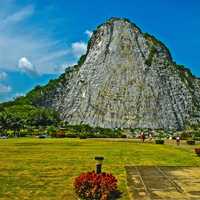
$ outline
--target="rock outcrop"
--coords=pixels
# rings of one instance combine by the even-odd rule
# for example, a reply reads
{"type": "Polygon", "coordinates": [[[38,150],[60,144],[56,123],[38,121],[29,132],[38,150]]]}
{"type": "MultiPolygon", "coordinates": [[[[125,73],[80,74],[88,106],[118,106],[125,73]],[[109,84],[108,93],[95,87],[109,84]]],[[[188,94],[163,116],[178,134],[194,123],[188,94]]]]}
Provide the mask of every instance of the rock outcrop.
{"type": "Polygon", "coordinates": [[[88,124],[92,126],[97,126],[111,128],[141,128],[164,129],[183,129],[187,124],[198,123],[200,118],[200,80],[194,77],[189,70],[176,64],[172,59],[169,51],[165,45],[150,35],[142,32],[136,25],[125,19],[113,18],[99,26],[92,36],[88,44],[88,49],[86,55],[82,57],[78,65],[69,70],[68,69],[55,89],[48,94],[44,95],[41,105],[54,108],[58,111],[63,119],[71,124],[88,124]]]}

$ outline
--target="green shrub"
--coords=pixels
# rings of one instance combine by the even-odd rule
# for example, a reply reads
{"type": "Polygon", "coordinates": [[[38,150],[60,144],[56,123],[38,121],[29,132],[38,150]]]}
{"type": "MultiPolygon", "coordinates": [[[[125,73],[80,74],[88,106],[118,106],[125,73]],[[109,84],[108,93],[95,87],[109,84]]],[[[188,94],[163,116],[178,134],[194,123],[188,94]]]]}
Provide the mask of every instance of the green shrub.
{"type": "Polygon", "coordinates": [[[58,130],[58,128],[52,125],[52,126],[47,127],[46,132],[47,130],[47,134],[51,135],[52,133],[56,133],[58,130]]]}
{"type": "Polygon", "coordinates": [[[192,137],[192,133],[190,132],[182,132],[180,135],[181,139],[184,140],[188,139],[192,137]]]}
{"type": "Polygon", "coordinates": [[[82,124],[80,125],[68,125],[65,127],[66,131],[70,131],[69,132],[77,135],[77,137],[81,137],[79,136],[83,134],[88,138],[120,138],[122,134],[121,133],[121,129],[113,129],[97,127],[90,127],[90,126],[86,124],[82,124]]]}
{"type": "Polygon", "coordinates": [[[85,54],[86,55],[82,55],[78,61],[78,65],[81,66],[84,62],[86,58],[87,55],[85,54]]]}
{"type": "Polygon", "coordinates": [[[200,141],[200,137],[193,137],[193,140],[198,141],[200,141]]]}
{"type": "Polygon", "coordinates": [[[86,134],[82,134],[78,137],[81,139],[87,139],[87,135],[86,134]]]}
{"type": "Polygon", "coordinates": [[[195,145],[195,141],[193,140],[187,140],[187,144],[190,145],[195,145]]]}
{"type": "Polygon", "coordinates": [[[65,137],[70,138],[77,138],[79,136],[77,134],[73,133],[67,133],[65,136],[65,137]]]}
{"type": "Polygon", "coordinates": [[[148,57],[146,61],[145,62],[146,65],[151,66],[153,59],[154,56],[157,52],[157,50],[153,45],[150,50],[149,56],[148,57]]]}
{"type": "Polygon", "coordinates": [[[192,139],[198,141],[200,141],[200,131],[196,131],[192,132],[192,139]]]}
{"type": "Polygon", "coordinates": [[[164,144],[164,140],[162,139],[156,139],[155,142],[157,144],[164,144]]]}

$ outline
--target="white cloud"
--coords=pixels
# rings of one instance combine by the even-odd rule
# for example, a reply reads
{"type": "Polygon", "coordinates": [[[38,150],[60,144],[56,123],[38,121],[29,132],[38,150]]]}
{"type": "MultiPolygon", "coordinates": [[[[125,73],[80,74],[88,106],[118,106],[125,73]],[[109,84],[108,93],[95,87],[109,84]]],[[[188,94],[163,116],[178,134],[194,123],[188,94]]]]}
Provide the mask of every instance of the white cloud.
{"type": "MultiPolygon", "coordinates": [[[[31,65],[28,65],[29,68],[25,67],[25,71],[31,72],[36,71],[41,74],[50,73],[48,74],[55,73],[54,68],[56,66],[62,65],[70,57],[67,57],[68,53],[66,52],[72,51],[70,47],[67,50],[67,46],[64,41],[62,41],[55,39],[53,34],[51,31],[44,29],[47,25],[42,24],[37,24],[30,22],[26,24],[28,18],[37,16],[43,18],[46,10],[39,11],[35,9],[33,5],[24,6],[19,6],[15,0],[6,0],[6,4],[4,1],[2,6],[0,6],[0,70],[4,71],[5,70],[17,70],[18,66],[19,58],[25,57],[30,59],[34,63],[35,69],[30,68],[31,65]]],[[[49,27],[50,30],[53,27],[49,27]]]]}
{"type": "Polygon", "coordinates": [[[52,60],[57,59],[60,57],[64,56],[68,56],[67,55],[69,52],[69,50],[65,49],[67,50],[62,50],[51,53],[50,52],[47,56],[43,57],[37,61],[41,62],[40,63],[52,61],[52,60]]]}
{"type": "Polygon", "coordinates": [[[77,64],[78,63],[72,62],[68,62],[70,63],[65,63],[59,66],[54,67],[55,72],[63,73],[67,68],[73,66],[77,64]]]}
{"type": "Polygon", "coordinates": [[[92,31],[86,30],[85,33],[89,38],[92,36],[93,32],[92,31]]]}
{"type": "Polygon", "coordinates": [[[15,96],[15,98],[25,96],[25,94],[23,93],[17,93],[13,96],[15,96]]]}
{"type": "MultiPolygon", "coordinates": [[[[47,12],[46,8],[40,10],[34,9],[34,5],[21,6],[16,0],[6,0],[1,3],[0,10],[0,71],[12,71],[19,70],[19,58],[23,58],[24,57],[28,60],[29,64],[22,62],[23,67],[20,67],[24,71],[28,73],[32,73],[36,71],[39,74],[51,74],[60,73],[60,71],[63,71],[65,63],[69,63],[70,64],[76,62],[78,57],[85,53],[87,49],[87,44],[81,41],[70,44],[66,44],[65,39],[58,40],[56,34],[60,32],[60,24],[55,23],[55,24],[49,22],[51,18],[47,20],[45,16],[46,16],[47,12]],[[35,16],[42,19],[38,21],[34,19],[35,16]],[[61,69],[58,71],[54,71],[58,67],[61,69]],[[31,16],[33,20],[27,21],[31,16]]],[[[88,30],[85,33],[89,36],[92,32],[88,30]]],[[[55,21],[58,19],[53,16],[53,20],[55,21]]]]}
{"type": "Polygon", "coordinates": [[[72,50],[73,54],[77,57],[81,57],[80,56],[86,53],[87,49],[87,44],[81,41],[82,42],[76,42],[72,43],[72,50]]]}
{"type": "Polygon", "coordinates": [[[25,57],[23,57],[19,59],[18,64],[18,68],[22,71],[28,74],[32,75],[36,75],[38,74],[35,68],[31,62],[25,57]]]}
{"type": "Polygon", "coordinates": [[[18,11],[15,12],[7,16],[3,19],[2,18],[0,27],[1,28],[8,25],[10,26],[11,25],[14,23],[20,22],[21,21],[32,15],[34,12],[34,7],[32,5],[28,5],[30,6],[27,6],[18,11]]]}
{"type": "Polygon", "coordinates": [[[0,72],[0,80],[5,80],[7,77],[7,73],[5,72],[0,72]]]}
{"type": "Polygon", "coordinates": [[[8,85],[0,84],[0,93],[7,93],[11,92],[12,88],[8,85]]]}

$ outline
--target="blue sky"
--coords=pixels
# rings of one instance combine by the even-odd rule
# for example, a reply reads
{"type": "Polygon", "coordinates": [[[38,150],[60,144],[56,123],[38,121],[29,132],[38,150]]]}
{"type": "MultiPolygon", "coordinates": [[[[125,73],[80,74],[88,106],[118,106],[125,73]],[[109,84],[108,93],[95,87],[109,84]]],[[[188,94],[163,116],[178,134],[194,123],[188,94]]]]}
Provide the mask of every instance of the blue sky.
{"type": "Polygon", "coordinates": [[[200,14],[200,0],[154,0],[150,1],[144,0],[103,0],[99,1],[93,0],[78,0],[74,1],[58,0],[0,0],[0,101],[6,101],[20,95],[24,94],[38,84],[46,84],[48,80],[56,77],[63,72],[66,67],[75,63],[81,54],[85,53],[90,33],[100,24],[104,22],[111,17],[123,17],[128,18],[139,26],[143,31],[152,34],[165,43],[170,50],[175,61],[186,66],[191,69],[196,76],[200,76],[200,14]]]}

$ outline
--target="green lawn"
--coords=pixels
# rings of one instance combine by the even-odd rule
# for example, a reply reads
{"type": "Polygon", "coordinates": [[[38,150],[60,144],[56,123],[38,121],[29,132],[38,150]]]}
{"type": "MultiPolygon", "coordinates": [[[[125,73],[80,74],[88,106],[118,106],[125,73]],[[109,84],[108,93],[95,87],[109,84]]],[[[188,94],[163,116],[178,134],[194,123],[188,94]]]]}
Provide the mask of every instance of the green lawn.
{"type": "Polygon", "coordinates": [[[17,199],[21,200],[26,199],[43,200],[50,199],[59,200],[64,199],[69,200],[73,200],[77,199],[73,190],[73,181],[76,176],[85,171],[90,171],[95,169],[95,164],[94,157],[97,155],[101,155],[105,157],[103,168],[104,171],[113,173],[113,175],[117,176],[119,181],[119,188],[123,194],[121,199],[125,200],[128,199],[126,180],[126,176],[124,168],[125,165],[146,165],[189,166],[200,166],[200,158],[193,153],[194,146],[182,145],[178,147],[172,144],[159,145],[147,143],[143,144],[135,140],[95,140],[90,139],[86,140],[72,139],[43,139],[20,138],[16,139],[0,140],[0,200],[12,200],[17,199]]]}

